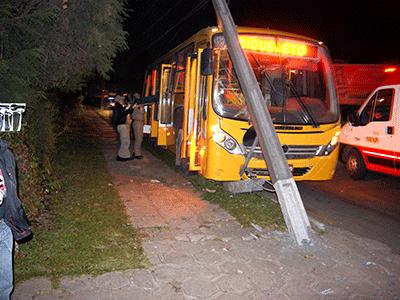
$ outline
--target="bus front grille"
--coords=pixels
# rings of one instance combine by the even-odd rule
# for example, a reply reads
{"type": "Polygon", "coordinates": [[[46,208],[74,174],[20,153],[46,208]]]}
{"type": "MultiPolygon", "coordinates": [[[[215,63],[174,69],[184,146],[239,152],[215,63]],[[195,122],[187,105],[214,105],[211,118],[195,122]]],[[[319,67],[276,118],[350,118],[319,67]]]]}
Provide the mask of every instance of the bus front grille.
{"type": "MultiPolygon", "coordinates": [[[[301,159],[312,158],[314,157],[321,146],[309,145],[283,145],[282,148],[286,157],[286,159],[301,159]]],[[[263,157],[262,152],[260,146],[256,147],[253,153],[253,157],[262,159],[263,157]]],[[[251,147],[249,146],[244,146],[247,155],[250,151],[251,147]]]]}
{"type": "MultiPolygon", "coordinates": [[[[251,175],[256,176],[269,176],[269,172],[268,169],[264,168],[248,168],[247,171],[247,175],[251,177],[251,175]]],[[[310,167],[302,167],[300,168],[293,168],[292,171],[292,175],[295,176],[303,176],[308,173],[311,169],[310,167]]]]}

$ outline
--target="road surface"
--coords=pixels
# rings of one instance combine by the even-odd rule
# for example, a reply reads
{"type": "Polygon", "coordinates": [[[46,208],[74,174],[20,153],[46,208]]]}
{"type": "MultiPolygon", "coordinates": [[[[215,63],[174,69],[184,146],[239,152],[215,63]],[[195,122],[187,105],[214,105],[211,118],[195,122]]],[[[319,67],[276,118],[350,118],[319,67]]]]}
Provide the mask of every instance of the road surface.
{"type": "Polygon", "coordinates": [[[324,224],[335,226],[348,230],[355,234],[382,242],[391,247],[393,252],[400,254],[400,178],[392,177],[374,173],[369,174],[365,180],[357,181],[352,180],[346,173],[343,164],[339,163],[333,180],[321,182],[298,182],[298,187],[308,214],[324,224]]]}

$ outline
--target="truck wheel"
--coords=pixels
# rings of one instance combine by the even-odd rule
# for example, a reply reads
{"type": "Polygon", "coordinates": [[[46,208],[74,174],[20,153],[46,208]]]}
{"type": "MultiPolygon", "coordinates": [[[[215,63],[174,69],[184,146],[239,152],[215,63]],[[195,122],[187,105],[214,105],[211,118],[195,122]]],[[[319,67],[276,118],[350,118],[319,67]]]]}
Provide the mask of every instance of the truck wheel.
{"type": "Polygon", "coordinates": [[[349,175],[354,179],[356,180],[363,179],[366,175],[367,172],[365,164],[361,155],[359,151],[355,149],[353,149],[348,152],[346,159],[346,170],[349,175]]]}

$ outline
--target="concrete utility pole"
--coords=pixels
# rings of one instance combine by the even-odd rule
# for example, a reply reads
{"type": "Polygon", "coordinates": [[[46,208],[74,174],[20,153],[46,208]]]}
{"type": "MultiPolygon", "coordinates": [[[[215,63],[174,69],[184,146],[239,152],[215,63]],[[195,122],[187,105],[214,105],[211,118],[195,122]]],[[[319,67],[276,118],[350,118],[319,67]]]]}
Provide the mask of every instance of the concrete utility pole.
{"type": "Polygon", "coordinates": [[[237,32],[236,27],[225,0],[212,0],[218,19],[218,26],[223,29],[224,38],[242,89],[259,142],[263,154],[266,161],[272,182],[277,194],[278,198],[285,221],[290,234],[294,238],[298,245],[307,244],[311,242],[310,235],[310,224],[305,210],[296,184],[293,178],[271,119],[270,115],[263,98],[262,94],[251,66],[240,45],[237,32]]]}

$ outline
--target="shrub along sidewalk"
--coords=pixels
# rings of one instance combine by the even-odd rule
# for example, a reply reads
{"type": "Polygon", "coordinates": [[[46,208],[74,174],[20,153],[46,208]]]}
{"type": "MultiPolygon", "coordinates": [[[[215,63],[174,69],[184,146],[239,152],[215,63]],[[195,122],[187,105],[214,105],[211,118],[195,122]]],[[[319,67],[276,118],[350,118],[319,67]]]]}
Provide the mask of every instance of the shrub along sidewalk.
{"type": "Polygon", "coordinates": [[[95,141],[75,132],[61,141],[55,161],[55,174],[59,187],[53,198],[41,225],[33,226],[34,236],[32,240],[27,243],[21,245],[15,256],[15,277],[17,282],[38,276],[45,276],[56,280],[62,276],[86,274],[93,275],[115,270],[121,270],[147,267],[147,262],[137,232],[129,223],[122,203],[115,188],[110,183],[110,176],[107,171],[104,157],[101,151],[96,145],[95,141]]]}

